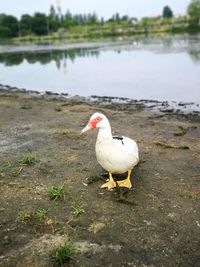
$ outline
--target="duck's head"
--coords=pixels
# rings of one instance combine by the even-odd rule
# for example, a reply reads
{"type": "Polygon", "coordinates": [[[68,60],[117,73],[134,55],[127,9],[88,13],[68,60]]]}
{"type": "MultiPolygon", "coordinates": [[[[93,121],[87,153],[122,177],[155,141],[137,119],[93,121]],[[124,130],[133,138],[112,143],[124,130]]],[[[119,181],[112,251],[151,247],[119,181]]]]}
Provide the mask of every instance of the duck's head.
{"type": "Polygon", "coordinates": [[[86,126],[82,129],[81,133],[83,133],[89,130],[96,128],[106,128],[110,127],[109,121],[108,120],[104,114],[96,112],[96,113],[93,114],[90,118],[86,126]]]}

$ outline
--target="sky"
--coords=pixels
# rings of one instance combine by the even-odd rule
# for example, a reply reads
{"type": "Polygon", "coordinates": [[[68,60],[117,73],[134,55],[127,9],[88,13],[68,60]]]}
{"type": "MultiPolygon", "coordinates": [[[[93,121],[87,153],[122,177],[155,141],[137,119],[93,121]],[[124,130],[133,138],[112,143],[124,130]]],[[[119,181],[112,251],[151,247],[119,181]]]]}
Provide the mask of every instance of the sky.
{"type": "Polygon", "coordinates": [[[96,12],[99,17],[103,17],[107,19],[117,12],[121,15],[125,14],[131,17],[135,17],[140,18],[146,16],[152,16],[161,15],[164,6],[168,5],[172,10],[175,15],[181,14],[185,14],[190,0],[83,0],[20,0],[0,0],[0,13],[4,13],[16,16],[16,17],[20,18],[22,14],[28,14],[33,15],[37,11],[48,14],[51,5],[57,6],[58,1],[61,7],[62,13],[65,14],[67,9],[71,11],[72,14],[79,14],[96,12]]]}

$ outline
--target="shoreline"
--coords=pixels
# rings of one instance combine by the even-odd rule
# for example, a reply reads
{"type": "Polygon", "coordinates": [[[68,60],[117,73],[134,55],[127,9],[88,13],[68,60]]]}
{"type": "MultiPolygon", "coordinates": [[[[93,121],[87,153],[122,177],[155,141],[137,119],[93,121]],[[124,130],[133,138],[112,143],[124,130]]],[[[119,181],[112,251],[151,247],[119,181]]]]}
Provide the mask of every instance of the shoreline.
{"type": "Polygon", "coordinates": [[[0,84],[0,92],[13,92],[26,94],[31,96],[40,97],[48,99],[66,100],[74,102],[87,103],[91,103],[98,104],[106,106],[122,106],[129,109],[143,109],[148,110],[162,114],[170,115],[171,114],[187,116],[193,116],[196,120],[200,119],[200,105],[192,102],[187,102],[165,101],[142,99],[138,100],[124,97],[104,96],[91,95],[91,96],[70,95],[67,93],[56,93],[51,91],[45,90],[47,91],[42,92],[35,90],[30,90],[22,88],[18,88],[14,86],[0,84]]]}

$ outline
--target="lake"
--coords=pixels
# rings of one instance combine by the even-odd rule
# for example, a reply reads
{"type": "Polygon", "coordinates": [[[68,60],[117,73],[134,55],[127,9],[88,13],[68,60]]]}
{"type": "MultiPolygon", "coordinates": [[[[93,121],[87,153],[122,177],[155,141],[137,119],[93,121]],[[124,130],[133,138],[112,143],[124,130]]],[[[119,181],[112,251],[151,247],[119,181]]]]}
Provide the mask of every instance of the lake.
{"type": "Polygon", "coordinates": [[[181,35],[179,36],[149,37],[134,38],[125,40],[117,40],[75,44],[69,44],[62,42],[55,44],[51,43],[40,45],[0,45],[0,83],[30,90],[45,91],[49,91],[74,95],[88,96],[93,95],[103,96],[126,97],[139,100],[144,99],[165,101],[192,102],[200,104],[200,35],[181,35]]]}

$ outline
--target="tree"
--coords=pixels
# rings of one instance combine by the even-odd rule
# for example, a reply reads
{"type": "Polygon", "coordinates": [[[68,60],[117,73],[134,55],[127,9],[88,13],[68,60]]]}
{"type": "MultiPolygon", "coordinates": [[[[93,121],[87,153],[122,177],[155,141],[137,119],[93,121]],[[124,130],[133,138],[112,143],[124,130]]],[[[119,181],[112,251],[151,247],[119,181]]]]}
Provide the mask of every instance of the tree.
{"type": "Polygon", "coordinates": [[[1,36],[4,37],[14,37],[18,36],[18,32],[19,28],[17,17],[16,19],[14,16],[3,14],[1,14],[0,17],[1,36]]]}
{"type": "Polygon", "coordinates": [[[26,14],[25,14],[21,16],[20,25],[20,30],[22,35],[27,35],[32,33],[32,17],[30,15],[26,14]]]}
{"type": "Polygon", "coordinates": [[[163,9],[163,16],[162,14],[163,18],[172,18],[173,16],[173,12],[169,6],[165,6],[163,9]]]}
{"type": "Polygon", "coordinates": [[[53,32],[57,31],[58,30],[60,26],[60,22],[58,14],[57,15],[55,9],[52,5],[50,8],[50,12],[48,18],[47,18],[48,20],[49,30],[53,32]]]}
{"type": "Polygon", "coordinates": [[[35,33],[37,35],[46,35],[48,32],[48,23],[47,16],[45,14],[37,12],[38,13],[35,13],[32,19],[32,29],[33,33],[35,33]]]}
{"type": "Polygon", "coordinates": [[[0,24],[0,37],[3,38],[11,37],[11,32],[9,28],[7,27],[1,26],[0,24]]]}
{"type": "Polygon", "coordinates": [[[74,24],[73,17],[69,10],[68,9],[64,17],[64,27],[68,28],[69,27],[73,26],[74,24]]]}
{"type": "Polygon", "coordinates": [[[53,19],[55,19],[57,15],[55,9],[53,5],[51,5],[50,10],[49,18],[50,17],[53,19]]]}
{"type": "Polygon", "coordinates": [[[190,4],[188,6],[188,13],[191,18],[194,22],[196,24],[198,24],[200,21],[200,0],[192,0],[190,4]]]}
{"type": "Polygon", "coordinates": [[[91,13],[93,14],[88,14],[88,24],[93,25],[98,23],[98,18],[96,14],[97,13],[91,13]]]}

